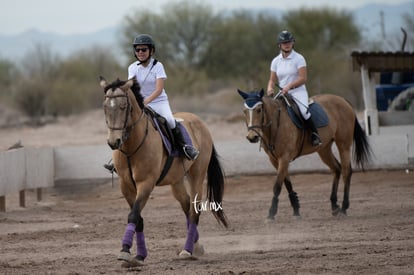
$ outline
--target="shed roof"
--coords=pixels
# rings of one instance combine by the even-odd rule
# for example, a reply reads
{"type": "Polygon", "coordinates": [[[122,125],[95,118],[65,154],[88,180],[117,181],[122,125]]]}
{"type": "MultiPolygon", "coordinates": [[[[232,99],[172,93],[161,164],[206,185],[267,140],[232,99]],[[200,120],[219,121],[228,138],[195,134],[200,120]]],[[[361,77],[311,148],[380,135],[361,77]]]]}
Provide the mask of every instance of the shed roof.
{"type": "Polygon", "coordinates": [[[352,61],[352,66],[354,71],[360,70],[362,65],[370,72],[395,72],[397,71],[401,72],[414,71],[414,52],[359,52],[355,51],[351,53],[352,61]]]}

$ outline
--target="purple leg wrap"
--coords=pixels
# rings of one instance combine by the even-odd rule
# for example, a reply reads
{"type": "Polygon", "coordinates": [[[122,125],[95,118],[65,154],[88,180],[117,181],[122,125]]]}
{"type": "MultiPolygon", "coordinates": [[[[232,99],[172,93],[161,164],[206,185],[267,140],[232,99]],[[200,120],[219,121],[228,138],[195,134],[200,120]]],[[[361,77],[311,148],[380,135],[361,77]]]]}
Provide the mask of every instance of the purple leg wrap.
{"type": "Polygon", "coordinates": [[[130,247],[132,247],[133,239],[135,231],[136,225],[132,223],[128,223],[126,228],[124,236],[122,240],[122,245],[126,245],[130,247]]]}
{"type": "Polygon", "coordinates": [[[193,252],[194,244],[194,243],[196,239],[196,234],[198,237],[197,226],[197,225],[193,223],[190,223],[188,228],[187,239],[185,244],[184,249],[191,253],[193,252]]]}
{"type": "MultiPolygon", "coordinates": [[[[197,227],[195,229],[195,234],[194,243],[196,243],[199,239],[199,235],[197,227]]],[[[187,219],[187,229],[189,229],[189,226],[190,222],[188,218],[187,219]]]]}
{"type": "Polygon", "coordinates": [[[137,256],[140,256],[144,258],[147,256],[147,249],[146,249],[144,233],[142,232],[136,232],[136,236],[137,252],[137,256]]]}

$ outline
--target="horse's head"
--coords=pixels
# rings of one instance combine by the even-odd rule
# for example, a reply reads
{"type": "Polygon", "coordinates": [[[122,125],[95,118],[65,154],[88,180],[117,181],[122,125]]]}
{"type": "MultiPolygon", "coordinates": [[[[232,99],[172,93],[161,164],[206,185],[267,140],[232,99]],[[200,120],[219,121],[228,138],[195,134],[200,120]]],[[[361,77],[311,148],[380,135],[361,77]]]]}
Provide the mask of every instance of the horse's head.
{"type": "Polygon", "coordinates": [[[100,76],[100,86],[104,88],[105,97],[104,98],[103,106],[106,122],[108,129],[107,144],[114,150],[119,149],[128,137],[131,129],[137,122],[135,118],[133,118],[134,114],[133,109],[138,107],[134,98],[134,94],[131,89],[139,87],[134,78],[127,81],[122,81],[118,79],[109,85],[104,78],[100,76]]]}
{"type": "Polygon", "coordinates": [[[241,95],[244,100],[244,111],[248,132],[246,138],[252,143],[257,143],[261,137],[261,133],[263,125],[264,117],[263,102],[264,90],[262,89],[259,91],[255,91],[248,93],[242,91],[238,89],[238,93],[241,95]]]}

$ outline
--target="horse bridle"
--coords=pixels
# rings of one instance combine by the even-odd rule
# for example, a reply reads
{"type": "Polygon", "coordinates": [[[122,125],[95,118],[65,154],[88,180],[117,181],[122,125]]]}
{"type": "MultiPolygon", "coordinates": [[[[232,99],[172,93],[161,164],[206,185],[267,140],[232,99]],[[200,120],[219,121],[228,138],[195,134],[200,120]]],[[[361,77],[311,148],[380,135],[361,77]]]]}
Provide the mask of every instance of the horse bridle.
{"type": "MultiPolygon", "coordinates": [[[[273,122],[272,120],[268,120],[270,121],[265,125],[263,125],[265,112],[264,108],[263,108],[261,120],[261,124],[259,125],[255,125],[249,126],[247,127],[248,131],[252,130],[253,131],[260,137],[260,141],[261,145],[263,143],[268,149],[274,157],[273,152],[275,148],[274,144],[265,144],[263,140],[263,134],[264,128],[269,128],[270,128],[273,122]]],[[[280,118],[281,107],[279,103],[278,105],[277,125],[276,132],[275,130],[277,136],[279,126],[280,118]]],[[[270,133],[269,137],[269,141],[271,141],[272,140],[271,135],[272,133],[270,129],[269,129],[270,133]]],[[[261,105],[264,105],[263,101],[261,105]]]]}
{"type": "Polygon", "coordinates": [[[111,127],[106,119],[106,122],[108,129],[113,130],[122,130],[122,141],[119,148],[117,149],[120,151],[128,157],[132,156],[133,155],[140,149],[144,142],[147,136],[148,132],[148,118],[147,121],[145,133],[145,134],[142,140],[135,150],[131,153],[128,153],[121,149],[121,147],[124,141],[126,141],[129,137],[131,132],[140,121],[146,116],[144,110],[142,110],[140,117],[130,125],[128,125],[128,119],[132,111],[132,107],[128,96],[125,91],[124,94],[120,95],[105,95],[105,98],[111,99],[121,97],[125,97],[127,101],[127,109],[125,113],[125,117],[123,126],[121,127],[111,127]]]}

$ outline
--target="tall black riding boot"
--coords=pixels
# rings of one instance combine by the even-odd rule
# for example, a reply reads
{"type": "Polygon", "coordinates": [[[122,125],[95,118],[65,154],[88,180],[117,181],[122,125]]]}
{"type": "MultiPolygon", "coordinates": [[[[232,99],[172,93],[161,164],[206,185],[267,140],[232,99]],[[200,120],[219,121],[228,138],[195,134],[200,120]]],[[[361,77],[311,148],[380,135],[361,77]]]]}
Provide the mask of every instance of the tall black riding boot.
{"type": "Polygon", "coordinates": [[[306,126],[310,129],[312,133],[311,134],[311,142],[313,146],[318,146],[322,144],[321,138],[319,136],[317,129],[314,124],[312,119],[311,117],[307,120],[305,120],[305,122],[306,126]]]}
{"type": "Polygon", "coordinates": [[[175,141],[175,145],[176,145],[178,149],[182,150],[187,159],[191,160],[195,160],[198,156],[199,152],[196,148],[190,145],[186,144],[180,128],[177,121],[176,126],[176,127],[172,129],[172,132],[174,136],[175,141]]]}

